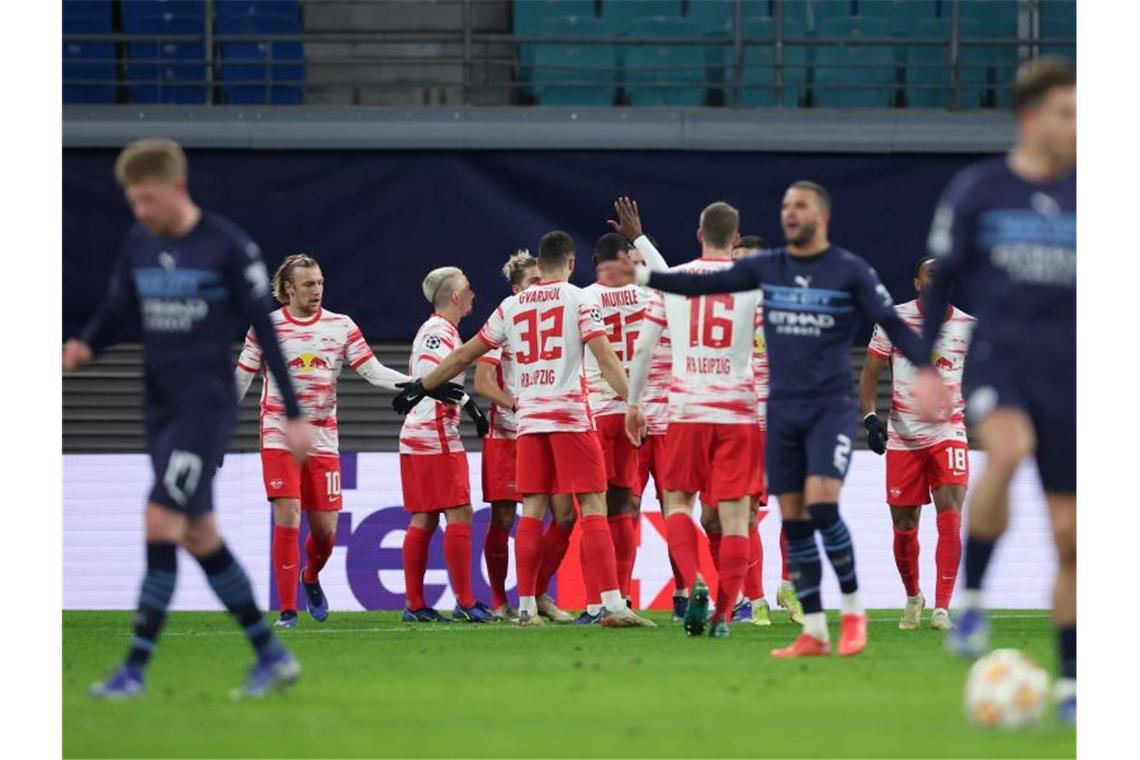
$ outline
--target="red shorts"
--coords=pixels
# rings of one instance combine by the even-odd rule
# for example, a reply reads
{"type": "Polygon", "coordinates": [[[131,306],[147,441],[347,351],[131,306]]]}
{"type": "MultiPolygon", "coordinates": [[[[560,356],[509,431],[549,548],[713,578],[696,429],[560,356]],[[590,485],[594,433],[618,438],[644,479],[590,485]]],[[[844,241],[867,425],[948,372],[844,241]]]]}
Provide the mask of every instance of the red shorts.
{"type": "Polygon", "coordinates": [[[665,435],[659,434],[646,436],[638,450],[638,476],[632,491],[634,496],[640,499],[651,475],[653,476],[658,502],[663,505],[663,494],[660,482],[661,459],[663,455],[665,435]]]}
{"type": "Polygon", "coordinates": [[[487,503],[506,501],[521,502],[521,497],[516,487],[516,443],[515,439],[492,438],[488,437],[483,440],[482,464],[482,482],[483,500],[487,503]]]}
{"type": "Polygon", "coordinates": [[[917,506],[930,503],[932,490],[944,485],[951,484],[967,486],[969,478],[968,444],[958,441],[945,441],[931,447],[915,450],[899,450],[889,449],[886,454],[887,503],[891,506],[917,506]]]}
{"type": "Polygon", "coordinates": [[[303,511],[339,511],[342,506],[339,455],[313,455],[303,463],[298,462],[289,451],[278,449],[262,449],[261,454],[264,486],[268,500],[283,499],[300,499],[303,511]]]}
{"type": "Polygon", "coordinates": [[[603,453],[608,484],[614,487],[634,489],[638,482],[639,452],[630,441],[625,432],[625,414],[612,414],[595,418],[597,427],[596,431],[603,453]]]}
{"type": "Polygon", "coordinates": [[[661,466],[664,489],[691,493],[700,492],[717,500],[731,500],[751,495],[756,484],[755,464],[756,424],[670,423],[667,429],[661,466]]]}
{"type": "Polygon", "coordinates": [[[401,479],[405,510],[409,512],[437,512],[471,503],[468,465],[465,451],[444,454],[418,455],[400,454],[401,479]]]}
{"type": "MultiPolygon", "coordinates": [[[[755,460],[750,466],[749,496],[756,498],[760,506],[766,506],[768,502],[767,483],[764,469],[765,431],[757,425],[754,431],[753,450],[755,454],[755,460]]],[[[719,505],[719,500],[715,493],[710,492],[701,492],[700,497],[701,504],[712,509],[717,509],[719,505]]]]}
{"type": "Polygon", "coordinates": [[[522,434],[517,439],[517,489],[520,494],[599,493],[607,490],[606,471],[603,453],[595,431],[582,432],[559,432],[522,434]]]}

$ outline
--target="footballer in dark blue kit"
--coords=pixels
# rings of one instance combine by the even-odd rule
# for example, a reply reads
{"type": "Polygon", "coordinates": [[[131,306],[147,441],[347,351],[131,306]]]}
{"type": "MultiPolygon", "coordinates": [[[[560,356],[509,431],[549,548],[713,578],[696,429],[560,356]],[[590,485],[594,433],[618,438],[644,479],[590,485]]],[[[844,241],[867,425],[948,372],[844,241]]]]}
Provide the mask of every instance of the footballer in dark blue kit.
{"type": "Polygon", "coordinates": [[[273,634],[255,601],[249,579],[220,536],[212,510],[212,482],[238,412],[230,346],[250,323],[263,347],[266,364],[283,394],[289,425],[286,434],[293,453],[305,457],[313,438],[302,417],[270,318],[268,277],[258,247],[242,230],[218,215],[195,206],[186,189],[186,156],[177,144],[167,140],[142,140],[127,147],[116,160],[115,173],[138,222],[127,236],[103,303],[80,335],[63,346],[63,371],[73,371],[115,340],[122,324],[133,313],[140,314],[145,358],[144,419],[155,478],[146,509],[146,568],[127,660],[107,680],[92,687],[93,698],[127,699],[143,695],[146,669],[156,646],[177,579],[177,547],[182,546],[198,561],[221,602],[243,628],[258,658],[237,696],[254,697],[294,682],[301,666],[273,634]]]}
{"type": "MultiPolygon", "coordinates": [[[[880,324],[903,353],[918,366],[930,364],[919,337],[897,316],[891,296],[872,267],[858,256],[827,241],[832,201],[826,190],[814,182],[800,181],[787,188],[780,215],[787,246],[737,261],[731,268],[708,274],[669,272],[636,272],[638,283],[666,292],[689,295],[763,290],[764,332],[770,364],[766,458],[769,491],[778,497],[788,543],[792,578],[804,611],[804,632],[791,646],[771,652],[776,657],[816,656],[830,654],[830,639],[820,593],[822,565],[815,539],[817,530],[840,583],[843,609],[839,655],[855,655],[864,649],[866,641],[866,616],[859,597],[851,537],[837,506],[860,420],[849,354],[860,315],[880,324]]],[[[615,264],[612,275],[617,278],[634,275],[615,264]]]]}
{"type": "Polygon", "coordinates": [[[930,253],[937,258],[933,284],[928,295],[924,338],[930,346],[939,328],[930,317],[948,304],[952,288],[970,303],[977,322],[963,384],[967,415],[988,454],[986,467],[972,497],[965,554],[965,611],[948,637],[948,646],[957,653],[975,656],[988,649],[988,632],[981,593],[982,580],[994,546],[1008,522],[1010,483],[1022,459],[1034,455],[1048,504],[1059,561],[1054,598],[1054,619],[1057,626],[1061,671],[1058,694],[1062,718],[1071,721],[1075,715],[1076,635],[1076,73],[1062,60],[1040,59],[1022,66],[1014,85],[1014,108],[1018,125],[1018,142],[1007,155],[967,167],[951,180],[936,210],[929,241],[930,253]]]}

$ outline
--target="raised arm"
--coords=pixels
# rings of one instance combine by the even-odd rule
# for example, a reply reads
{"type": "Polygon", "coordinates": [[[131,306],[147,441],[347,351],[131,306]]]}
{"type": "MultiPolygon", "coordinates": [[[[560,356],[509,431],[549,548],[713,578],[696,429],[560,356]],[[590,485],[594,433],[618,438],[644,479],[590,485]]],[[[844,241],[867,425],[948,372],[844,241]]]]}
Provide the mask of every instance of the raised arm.
{"type": "Polygon", "coordinates": [[[634,347],[634,352],[630,368],[628,405],[639,407],[649,372],[653,353],[664,331],[664,325],[654,318],[647,316],[643,323],[640,333],[634,347]]]}
{"type": "Polygon", "coordinates": [[[624,196],[617,199],[613,204],[619,220],[607,220],[608,224],[617,232],[623,236],[635,246],[645,259],[648,269],[652,271],[662,271],[668,268],[665,259],[644,233],[636,201],[624,196]]]}

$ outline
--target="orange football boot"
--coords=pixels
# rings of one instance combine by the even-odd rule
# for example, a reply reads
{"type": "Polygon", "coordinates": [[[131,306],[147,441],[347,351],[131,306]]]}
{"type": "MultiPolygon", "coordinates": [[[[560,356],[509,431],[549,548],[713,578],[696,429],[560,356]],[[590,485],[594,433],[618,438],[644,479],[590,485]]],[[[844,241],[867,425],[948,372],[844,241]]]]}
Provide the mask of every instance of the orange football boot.
{"type": "Polygon", "coordinates": [[[867,642],[867,618],[865,614],[846,613],[841,616],[841,632],[838,652],[839,656],[853,656],[863,651],[867,642]]]}
{"type": "Polygon", "coordinates": [[[816,638],[806,633],[802,633],[792,644],[784,648],[771,650],[771,656],[775,658],[784,658],[829,656],[831,652],[830,643],[816,638]]]}

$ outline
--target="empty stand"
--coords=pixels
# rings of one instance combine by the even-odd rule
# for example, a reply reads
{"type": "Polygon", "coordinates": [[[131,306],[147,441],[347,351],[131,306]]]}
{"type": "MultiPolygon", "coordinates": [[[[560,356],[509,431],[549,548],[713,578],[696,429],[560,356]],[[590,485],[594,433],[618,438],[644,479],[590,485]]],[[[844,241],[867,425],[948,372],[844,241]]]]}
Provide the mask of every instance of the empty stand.
{"type": "MultiPolygon", "coordinates": [[[[265,40],[259,41],[223,42],[221,74],[227,102],[237,104],[296,104],[302,102],[304,75],[302,43],[295,41],[265,40]]],[[[242,14],[219,16],[217,27],[220,35],[298,35],[301,31],[299,18],[296,12],[283,14],[259,9],[256,4],[243,3],[252,7],[242,14]]],[[[281,6],[289,3],[264,3],[271,6],[281,6]]]]}
{"type": "MultiPolygon", "coordinates": [[[[116,98],[116,58],[114,42],[65,40],[63,47],[63,103],[114,103],[116,98]],[[86,79],[92,84],[81,84],[86,79]]],[[[79,2],[75,0],[64,0],[62,8],[62,29],[64,35],[85,35],[110,34],[113,30],[112,7],[110,0],[90,2],[79,2]]]]}

